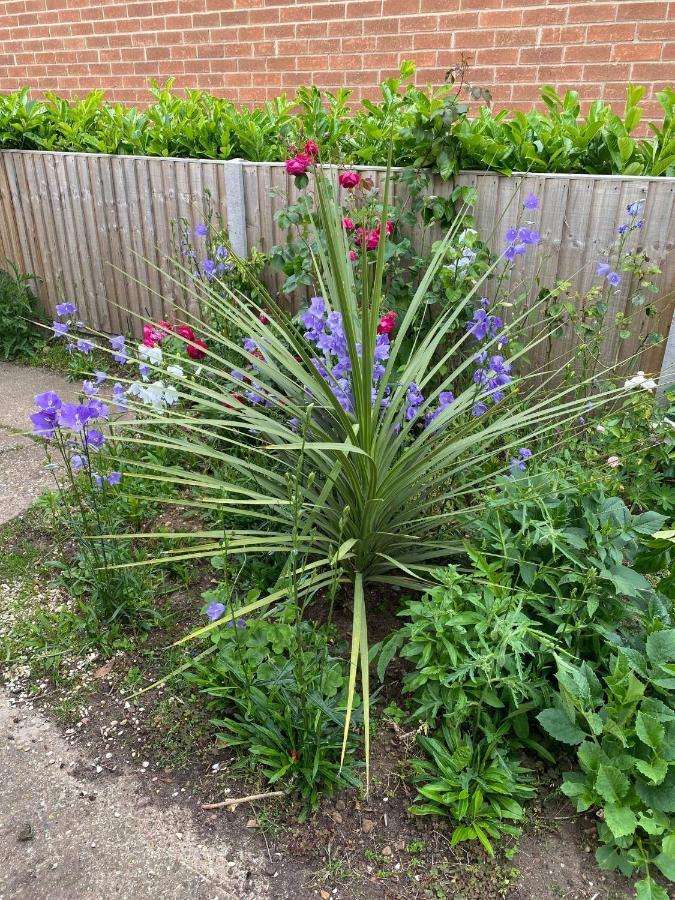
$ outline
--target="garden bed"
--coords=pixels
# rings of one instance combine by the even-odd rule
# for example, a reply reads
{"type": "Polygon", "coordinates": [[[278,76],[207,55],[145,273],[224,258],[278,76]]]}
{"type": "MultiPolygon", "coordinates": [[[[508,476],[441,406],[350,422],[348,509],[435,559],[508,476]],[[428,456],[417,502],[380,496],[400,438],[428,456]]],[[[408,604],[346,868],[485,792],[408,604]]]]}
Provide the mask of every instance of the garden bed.
{"type": "MultiPolygon", "coordinates": [[[[567,801],[554,795],[561,771],[537,765],[538,798],[529,809],[529,820],[521,839],[505,844],[494,861],[471,845],[450,849],[448,825],[410,817],[407,810],[415,795],[406,784],[405,768],[414,745],[409,726],[385,718],[373,738],[371,795],[366,799],[355,790],[325,802],[303,827],[297,824],[297,812],[284,801],[257,801],[234,810],[203,810],[201,805],[265,790],[264,784],[229,772],[230,753],[215,748],[213,731],[197,696],[175,683],[139,697],[132,693],[167,672],[166,644],[192,626],[201,588],[209,579],[206,573],[202,585],[197,577],[189,590],[172,594],[171,605],[175,617],[172,629],[116,652],[110,660],[72,647],[56,666],[43,668],[31,663],[34,651],[4,672],[5,687],[19,711],[23,705],[39,709],[56,722],[83,762],[75,774],[96,788],[97,781],[132,773],[150,816],[154,805],[178,807],[216,852],[221,837],[247,833],[259,853],[270,854],[264,871],[284,884],[295,883],[298,898],[324,895],[353,900],[461,897],[471,900],[558,900],[585,900],[596,893],[598,900],[623,900],[632,896],[629,882],[614,875],[598,872],[593,855],[596,846],[593,816],[577,816],[567,801]]],[[[43,512],[34,512],[5,526],[0,535],[7,561],[1,572],[4,635],[12,615],[23,618],[58,605],[58,598],[46,591],[53,534],[43,512]],[[8,597],[22,595],[18,608],[8,597]]],[[[392,626],[391,605],[384,595],[372,618],[374,634],[386,635],[392,626]]],[[[393,678],[380,704],[401,700],[393,678]]],[[[342,637],[346,636],[349,620],[347,614],[337,617],[342,637]]]]}

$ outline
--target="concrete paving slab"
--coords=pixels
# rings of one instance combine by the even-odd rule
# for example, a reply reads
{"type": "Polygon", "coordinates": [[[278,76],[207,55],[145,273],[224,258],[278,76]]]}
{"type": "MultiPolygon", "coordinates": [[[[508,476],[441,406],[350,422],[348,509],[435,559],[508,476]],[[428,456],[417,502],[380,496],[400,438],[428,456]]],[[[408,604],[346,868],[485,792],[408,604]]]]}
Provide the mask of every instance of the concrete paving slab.
{"type": "Polygon", "coordinates": [[[255,900],[290,897],[302,900],[302,892],[288,890],[265,872],[266,857],[256,856],[234,832],[214,845],[195,833],[185,810],[145,805],[134,775],[112,775],[90,782],[77,775],[84,765],[76,750],[63,739],[55,726],[36,711],[11,705],[6,694],[0,690],[0,900],[178,900],[255,900]]]}

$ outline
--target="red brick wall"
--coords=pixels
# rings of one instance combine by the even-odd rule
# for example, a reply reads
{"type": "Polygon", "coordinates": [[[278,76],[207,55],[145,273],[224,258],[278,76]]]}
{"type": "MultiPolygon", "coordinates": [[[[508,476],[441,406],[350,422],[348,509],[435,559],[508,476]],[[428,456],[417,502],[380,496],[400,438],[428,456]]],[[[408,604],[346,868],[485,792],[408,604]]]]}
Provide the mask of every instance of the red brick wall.
{"type": "MultiPolygon", "coordinates": [[[[29,84],[34,91],[55,90],[68,96],[103,87],[112,100],[147,102],[147,79],[176,76],[176,86],[203,88],[242,102],[256,102],[307,82],[331,89],[343,85],[355,88],[356,96],[375,94],[378,81],[396,71],[401,60],[412,57],[418,64],[418,83],[441,82],[445,70],[465,54],[473,59],[472,83],[491,88],[497,104],[530,108],[542,84],[576,88],[585,99],[622,100],[629,80],[646,85],[650,99],[656,91],[675,80],[675,2],[663,0],[575,0],[347,0],[117,0],[0,0],[0,91],[10,91],[29,84]]],[[[646,113],[657,113],[656,103],[649,102],[646,113]]]]}

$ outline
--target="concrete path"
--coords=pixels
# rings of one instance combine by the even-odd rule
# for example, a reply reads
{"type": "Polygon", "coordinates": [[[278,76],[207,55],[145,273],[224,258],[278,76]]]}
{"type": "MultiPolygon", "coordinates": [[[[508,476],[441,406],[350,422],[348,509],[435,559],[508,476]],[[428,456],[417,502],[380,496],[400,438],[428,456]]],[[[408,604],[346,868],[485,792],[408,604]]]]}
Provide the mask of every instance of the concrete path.
{"type": "MultiPolygon", "coordinates": [[[[248,840],[230,832],[230,841],[206,842],[194,832],[185,809],[144,806],[134,775],[101,775],[93,782],[84,780],[76,774],[83,762],[54,726],[36,712],[11,706],[7,696],[0,690],[0,900],[206,900],[252,900],[289,897],[287,889],[264,872],[266,859],[242,847],[248,840]]],[[[297,890],[291,895],[298,900],[304,895],[297,890]]]]}
{"type": "Polygon", "coordinates": [[[32,428],[28,416],[35,411],[34,396],[48,390],[55,390],[62,396],[72,401],[77,399],[77,385],[66,382],[63,377],[49,370],[0,362],[0,525],[27,509],[44,490],[54,486],[53,477],[44,469],[45,459],[42,443],[24,434],[32,428]]]}

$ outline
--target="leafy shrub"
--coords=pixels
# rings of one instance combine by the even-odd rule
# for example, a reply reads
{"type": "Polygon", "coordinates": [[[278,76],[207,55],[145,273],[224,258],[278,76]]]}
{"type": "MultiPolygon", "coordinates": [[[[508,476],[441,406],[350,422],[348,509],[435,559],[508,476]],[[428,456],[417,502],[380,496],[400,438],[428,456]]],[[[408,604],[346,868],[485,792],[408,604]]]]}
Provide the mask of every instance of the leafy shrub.
{"type": "Polygon", "coordinates": [[[575,665],[561,661],[557,675],[559,687],[556,706],[544,710],[537,716],[543,728],[557,741],[577,747],[581,773],[567,773],[561,790],[575,801],[579,812],[598,807],[602,812],[602,822],[597,826],[600,843],[596,856],[601,869],[620,869],[626,876],[638,871],[644,878],[636,884],[637,898],[667,900],[667,892],[651,877],[655,866],[668,880],[675,882],[675,707],[673,701],[675,682],[675,629],[654,631],[646,640],[643,651],[623,650],[615,655],[603,685],[589,664],[575,665]]]}
{"type": "Polygon", "coordinates": [[[11,272],[0,269],[0,358],[7,360],[32,356],[41,342],[40,332],[32,323],[41,317],[37,310],[37,300],[31,288],[32,276],[22,274],[16,269],[11,272]]]}
{"type": "Polygon", "coordinates": [[[537,621],[537,626],[577,658],[600,661],[609,648],[607,640],[616,640],[617,632],[636,615],[668,619],[668,612],[663,601],[646,578],[627,563],[635,559],[641,550],[643,541],[663,526],[666,518],[653,511],[632,515],[620,497],[607,497],[602,487],[589,480],[587,472],[565,457],[559,469],[553,463],[531,472],[516,471],[512,477],[500,479],[500,492],[486,499],[486,514],[467,523],[476,537],[486,572],[507,572],[514,588],[529,591],[532,599],[526,606],[526,613],[537,621]]]}
{"type": "Polygon", "coordinates": [[[382,645],[377,664],[378,677],[383,680],[389,662],[396,652],[415,666],[404,676],[403,689],[412,695],[411,721],[435,725],[441,722],[455,729],[467,728],[472,734],[494,736],[505,719],[512,718],[523,704],[541,703],[544,682],[536,664],[540,646],[535,623],[524,611],[524,595],[507,584],[482,582],[478,573],[463,576],[454,565],[435,573],[440,583],[420,599],[408,601],[399,614],[409,620],[382,645]]]}
{"type": "MultiPolygon", "coordinates": [[[[289,147],[300,146],[308,136],[320,144],[326,160],[350,164],[386,164],[392,140],[394,165],[429,166],[447,179],[460,168],[512,171],[587,172],[593,174],[672,175],[675,170],[675,92],[668,88],[656,94],[663,111],[663,122],[651,125],[653,138],[636,139],[631,136],[641,119],[640,104],[645,88],[629,85],[623,117],[601,101],[592,102],[588,115],[582,118],[578,93],[570,90],[561,99],[550,86],[541,91],[548,112],[493,113],[485,106],[475,118],[468,118],[468,104],[458,99],[458,89],[451,84],[425,89],[401,84],[414,74],[414,63],[404,62],[400,77],[383,81],[379,102],[364,100],[356,112],[350,111],[348,90],[319,92],[317,88],[300,88],[293,98],[282,95],[256,109],[239,108],[231,102],[193,89],[180,98],[171,92],[171,80],[163,87],[152,82],[150,90],[154,101],[143,111],[105,102],[102,90],[72,102],[48,93],[45,100],[30,100],[27,89],[0,97],[0,147],[8,148],[222,159],[242,158],[257,161],[284,161],[289,147]]],[[[489,99],[489,91],[466,85],[471,99],[489,99]]]]}
{"type": "Polygon", "coordinates": [[[222,746],[240,749],[237,765],[248,770],[261,770],[270,784],[284,784],[299,792],[307,811],[316,808],[320,798],[347,786],[361,787],[361,783],[354,773],[353,742],[349,745],[344,764],[340,763],[348,680],[343,662],[331,654],[326,631],[309,622],[295,622],[233,619],[225,615],[226,626],[214,635],[215,654],[197,663],[188,678],[211,699],[210,706],[217,716],[212,723],[219,729],[218,740],[222,746]]]}
{"type": "Polygon", "coordinates": [[[412,765],[419,797],[410,810],[414,815],[434,815],[449,816],[457,823],[451,838],[451,847],[465,840],[478,840],[491,856],[495,853],[490,839],[500,838],[504,835],[518,835],[520,830],[517,824],[526,817],[520,801],[532,798],[535,792],[534,788],[525,782],[527,771],[518,765],[495,743],[483,740],[475,744],[469,736],[460,737],[444,725],[438,738],[421,735],[416,739],[429,758],[413,760],[412,765]]]}

